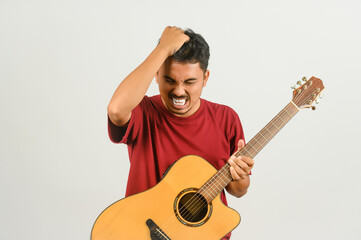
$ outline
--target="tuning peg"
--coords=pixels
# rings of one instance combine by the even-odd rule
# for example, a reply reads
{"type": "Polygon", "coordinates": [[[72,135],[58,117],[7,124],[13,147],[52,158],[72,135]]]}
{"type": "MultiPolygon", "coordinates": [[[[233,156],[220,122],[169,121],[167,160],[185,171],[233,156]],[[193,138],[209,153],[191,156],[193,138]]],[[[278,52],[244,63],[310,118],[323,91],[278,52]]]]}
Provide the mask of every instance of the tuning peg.
{"type": "Polygon", "coordinates": [[[322,92],[319,96],[319,98],[324,98],[322,97],[324,96],[322,92]]]}
{"type": "Polygon", "coordinates": [[[316,104],[319,104],[320,102],[319,98],[318,100],[317,98],[315,101],[316,104]]]}
{"type": "Polygon", "coordinates": [[[298,86],[299,85],[302,85],[302,82],[301,81],[297,81],[298,86]]]}
{"type": "Polygon", "coordinates": [[[291,88],[292,89],[296,89],[296,85],[292,85],[291,88]]]}
{"type": "Polygon", "coordinates": [[[306,82],[308,80],[306,79],[308,78],[304,77],[301,79],[306,82]]]}
{"type": "Polygon", "coordinates": [[[316,110],[316,107],[315,106],[311,106],[312,111],[313,110],[316,110]]]}

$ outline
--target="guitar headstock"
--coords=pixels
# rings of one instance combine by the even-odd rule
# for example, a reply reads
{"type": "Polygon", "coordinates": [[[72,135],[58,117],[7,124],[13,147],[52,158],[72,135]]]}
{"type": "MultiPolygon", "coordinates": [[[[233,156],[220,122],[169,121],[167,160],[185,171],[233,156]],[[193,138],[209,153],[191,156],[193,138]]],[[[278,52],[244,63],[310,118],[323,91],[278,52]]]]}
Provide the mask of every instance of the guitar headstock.
{"type": "Polygon", "coordinates": [[[315,110],[315,107],[311,105],[315,102],[315,103],[319,103],[318,97],[322,98],[322,92],[324,89],[323,83],[321,79],[315,77],[311,77],[308,81],[305,76],[302,80],[306,82],[302,84],[302,82],[298,80],[297,84],[301,86],[296,89],[295,85],[291,88],[294,88],[292,102],[300,108],[300,109],[304,108],[308,108],[312,107],[313,110],[315,110]]]}

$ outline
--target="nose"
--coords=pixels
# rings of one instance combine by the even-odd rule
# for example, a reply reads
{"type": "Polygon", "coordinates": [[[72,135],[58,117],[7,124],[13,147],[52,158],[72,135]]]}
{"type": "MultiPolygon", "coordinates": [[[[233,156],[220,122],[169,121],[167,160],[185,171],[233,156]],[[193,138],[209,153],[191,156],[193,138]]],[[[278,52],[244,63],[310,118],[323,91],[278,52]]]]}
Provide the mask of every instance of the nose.
{"type": "Polygon", "coordinates": [[[186,94],[184,87],[181,85],[179,84],[174,88],[173,93],[175,96],[180,97],[185,96],[186,94]]]}

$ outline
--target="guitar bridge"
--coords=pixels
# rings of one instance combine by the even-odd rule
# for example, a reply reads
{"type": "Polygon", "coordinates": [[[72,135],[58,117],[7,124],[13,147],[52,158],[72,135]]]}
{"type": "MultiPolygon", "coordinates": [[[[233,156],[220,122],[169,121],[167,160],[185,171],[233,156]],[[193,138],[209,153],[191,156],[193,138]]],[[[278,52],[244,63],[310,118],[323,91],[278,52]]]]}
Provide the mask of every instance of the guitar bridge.
{"type": "Polygon", "coordinates": [[[151,240],[172,240],[160,229],[161,228],[157,226],[152,219],[148,219],[146,222],[147,225],[150,231],[150,234],[151,240]]]}

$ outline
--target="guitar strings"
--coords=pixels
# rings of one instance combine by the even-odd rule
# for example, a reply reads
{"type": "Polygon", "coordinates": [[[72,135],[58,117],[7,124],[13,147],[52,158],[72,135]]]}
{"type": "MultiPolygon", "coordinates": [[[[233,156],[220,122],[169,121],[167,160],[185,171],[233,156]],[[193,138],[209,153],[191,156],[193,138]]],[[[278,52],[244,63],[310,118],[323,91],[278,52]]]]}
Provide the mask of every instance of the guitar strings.
{"type": "MultiPolygon", "coordinates": [[[[200,190],[195,193],[179,210],[180,215],[185,219],[186,219],[191,215],[188,215],[193,213],[191,212],[195,210],[198,212],[192,217],[191,221],[206,207],[208,207],[208,204],[204,205],[202,202],[202,198],[198,197],[201,196],[205,197],[201,194],[199,193],[202,188],[208,183],[209,187],[211,187],[214,191],[214,189],[208,182],[216,181],[219,182],[214,177],[216,176],[218,172],[216,174],[212,176],[212,178],[205,183],[200,190]],[[183,217],[182,214],[184,214],[187,209],[189,209],[187,215],[183,217]]],[[[161,225],[163,227],[167,225],[172,218],[177,219],[173,214],[166,222],[161,225]]],[[[293,99],[292,100],[296,100],[300,98],[304,93],[305,92],[302,92],[299,94],[293,99]]],[[[300,102],[304,104],[307,103],[307,99],[304,100],[300,102]]],[[[220,194],[219,192],[211,201],[220,194]]],[[[223,181],[222,177],[219,178],[223,181]]],[[[295,103],[292,101],[293,105],[295,103]]],[[[206,192],[206,190],[203,191],[206,192]]],[[[222,190],[223,191],[224,187],[222,190]]]]}

